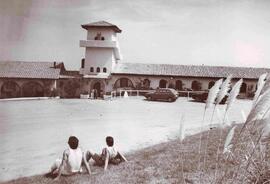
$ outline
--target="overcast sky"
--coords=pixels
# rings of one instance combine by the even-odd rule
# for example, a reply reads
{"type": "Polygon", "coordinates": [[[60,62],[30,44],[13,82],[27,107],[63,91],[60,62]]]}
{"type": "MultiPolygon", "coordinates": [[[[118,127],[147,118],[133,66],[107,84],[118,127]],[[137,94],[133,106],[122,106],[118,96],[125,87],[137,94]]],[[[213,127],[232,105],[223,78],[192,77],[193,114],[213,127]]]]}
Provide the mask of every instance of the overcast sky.
{"type": "Polygon", "coordinates": [[[63,61],[68,69],[79,69],[81,59],[84,55],[84,49],[79,47],[79,40],[86,39],[86,31],[79,25],[96,21],[103,20],[116,24],[123,32],[118,36],[123,57],[123,62],[160,63],[180,64],[238,66],[270,67],[270,0],[135,0],[35,0],[0,0],[0,60],[45,61],[63,61]]]}

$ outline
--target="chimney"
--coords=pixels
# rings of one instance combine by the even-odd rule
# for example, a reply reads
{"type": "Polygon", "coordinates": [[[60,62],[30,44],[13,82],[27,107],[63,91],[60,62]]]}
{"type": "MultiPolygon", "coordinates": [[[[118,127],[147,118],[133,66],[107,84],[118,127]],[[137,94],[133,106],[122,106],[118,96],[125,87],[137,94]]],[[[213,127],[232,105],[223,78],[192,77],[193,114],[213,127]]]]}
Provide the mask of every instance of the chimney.
{"type": "Polygon", "coordinates": [[[54,61],[53,66],[55,69],[56,67],[56,61],[54,61]]]}

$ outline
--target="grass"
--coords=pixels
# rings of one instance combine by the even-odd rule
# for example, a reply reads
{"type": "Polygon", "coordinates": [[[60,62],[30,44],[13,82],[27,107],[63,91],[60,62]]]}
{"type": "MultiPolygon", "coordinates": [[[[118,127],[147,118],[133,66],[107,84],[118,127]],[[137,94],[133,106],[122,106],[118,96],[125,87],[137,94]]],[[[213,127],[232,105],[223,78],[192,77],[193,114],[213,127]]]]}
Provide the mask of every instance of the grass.
{"type": "MultiPolygon", "coordinates": [[[[62,177],[57,181],[53,181],[51,177],[47,177],[43,175],[39,175],[21,178],[4,183],[7,184],[25,184],[38,183],[42,184],[47,183],[60,183],[67,184],[72,183],[79,184],[90,183],[94,184],[115,183],[185,183],[198,183],[200,177],[201,179],[200,183],[210,183],[213,181],[216,164],[216,155],[219,137],[219,131],[217,127],[210,130],[210,138],[208,144],[208,148],[206,162],[204,170],[198,171],[198,145],[200,137],[200,133],[192,136],[186,137],[182,143],[178,140],[173,140],[130,153],[126,155],[129,162],[120,164],[117,166],[109,165],[109,168],[105,173],[101,167],[90,166],[93,173],[92,177],[86,174],[77,175],[66,177],[62,177]],[[183,167],[182,164],[182,158],[183,160],[183,167]],[[183,170],[184,173],[180,172],[183,170]]],[[[218,177],[221,178],[222,174],[225,173],[225,168],[237,168],[237,163],[233,161],[225,161],[224,156],[219,155],[221,165],[226,164],[226,167],[219,166],[218,177]]],[[[205,150],[207,132],[202,132],[202,150],[205,150]]],[[[222,139],[224,140],[228,129],[224,129],[224,135],[222,139]]],[[[203,158],[201,155],[201,165],[203,165],[203,158]]],[[[220,150],[223,150],[223,144],[221,144],[220,150]]],[[[227,175],[231,175],[234,173],[227,172],[227,175]]]]}
{"type": "MultiPolygon", "coordinates": [[[[202,136],[202,151],[206,148],[207,131],[200,134],[196,134],[185,138],[182,144],[178,139],[172,140],[130,153],[126,155],[128,162],[119,164],[118,166],[110,165],[107,171],[103,173],[103,168],[94,166],[90,166],[93,173],[91,176],[84,174],[80,174],[72,176],[63,176],[57,181],[53,181],[53,178],[45,175],[39,175],[21,178],[3,183],[6,184],[43,184],[47,183],[76,184],[96,184],[113,183],[111,184],[128,183],[154,184],[159,183],[184,183],[188,184],[197,183],[203,184],[216,183],[231,183],[235,184],[246,183],[258,183],[256,184],[270,183],[270,169],[268,162],[263,162],[257,159],[260,157],[255,155],[252,159],[249,169],[245,168],[248,162],[242,155],[248,155],[250,152],[250,138],[246,140],[242,139],[235,147],[237,147],[232,158],[222,154],[224,142],[230,127],[223,129],[222,143],[219,144],[220,128],[212,128],[210,131],[204,169],[203,166],[204,159],[203,157],[204,151],[199,158],[198,151],[200,136],[202,136]],[[216,161],[217,146],[220,146],[219,162],[216,161]],[[217,165],[217,179],[214,183],[214,177],[217,165]],[[199,160],[200,158],[200,170],[198,170],[199,160]]],[[[238,134],[243,125],[238,125],[234,134],[238,134]]],[[[236,138],[231,141],[234,143],[236,138]]]]}

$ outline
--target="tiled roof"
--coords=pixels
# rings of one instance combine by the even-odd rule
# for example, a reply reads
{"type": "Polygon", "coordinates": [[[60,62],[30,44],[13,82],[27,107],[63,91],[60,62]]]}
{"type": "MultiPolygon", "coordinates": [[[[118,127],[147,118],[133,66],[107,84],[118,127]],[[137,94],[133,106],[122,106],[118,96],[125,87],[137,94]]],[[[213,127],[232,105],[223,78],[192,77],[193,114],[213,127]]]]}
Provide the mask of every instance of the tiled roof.
{"type": "MultiPolygon", "coordinates": [[[[60,68],[54,68],[54,62],[32,62],[12,61],[4,61],[0,62],[0,78],[28,78],[47,79],[58,79],[60,74],[60,68]]],[[[56,63],[56,65],[60,64],[61,63],[56,63]]]]}
{"type": "Polygon", "coordinates": [[[230,74],[232,74],[234,79],[235,78],[257,79],[261,74],[266,73],[270,73],[270,68],[258,68],[244,67],[210,66],[200,65],[202,66],[194,65],[180,65],[158,64],[152,64],[130,63],[118,63],[115,67],[112,73],[115,74],[126,74],[139,75],[168,76],[173,76],[196,77],[204,77],[221,78],[226,77],[230,74]]]}
{"type": "Polygon", "coordinates": [[[87,30],[89,29],[87,28],[94,27],[104,27],[102,28],[106,27],[110,27],[114,29],[113,30],[119,33],[120,33],[123,31],[116,26],[116,25],[109,23],[105,21],[97,21],[99,22],[88,23],[90,24],[85,24],[81,25],[82,27],[83,28],[87,30]]]}
{"type": "Polygon", "coordinates": [[[61,73],[60,78],[64,79],[63,78],[69,79],[67,78],[79,78],[83,76],[78,72],[80,71],[69,70],[65,70],[60,73],[60,75],[61,73]]]}

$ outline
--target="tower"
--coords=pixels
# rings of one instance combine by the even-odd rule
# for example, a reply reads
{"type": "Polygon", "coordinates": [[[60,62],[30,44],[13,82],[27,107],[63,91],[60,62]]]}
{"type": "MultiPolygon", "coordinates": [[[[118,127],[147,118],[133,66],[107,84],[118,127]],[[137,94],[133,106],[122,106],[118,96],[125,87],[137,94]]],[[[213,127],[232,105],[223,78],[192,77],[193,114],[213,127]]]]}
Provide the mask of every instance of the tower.
{"type": "Polygon", "coordinates": [[[82,25],[82,29],[83,28],[87,30],[87,40],[80,40],[80,47],[85,47],[85,59],[81,62],[80,74],[84,75],[105,76],[109,76],[115,64],[121,59],[121,55],[119,46],[117,38],[117,33],[121,33],[121,30],[117,26],[112,24],[105,21],[101,21],[82,25]]]}

